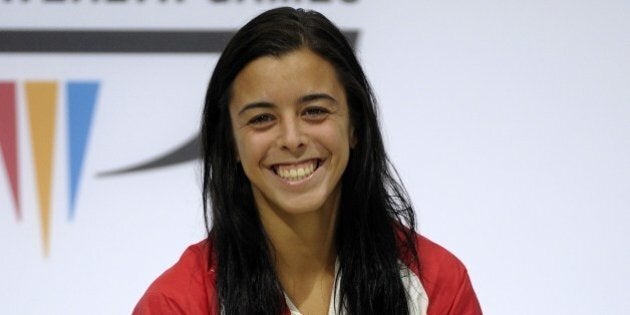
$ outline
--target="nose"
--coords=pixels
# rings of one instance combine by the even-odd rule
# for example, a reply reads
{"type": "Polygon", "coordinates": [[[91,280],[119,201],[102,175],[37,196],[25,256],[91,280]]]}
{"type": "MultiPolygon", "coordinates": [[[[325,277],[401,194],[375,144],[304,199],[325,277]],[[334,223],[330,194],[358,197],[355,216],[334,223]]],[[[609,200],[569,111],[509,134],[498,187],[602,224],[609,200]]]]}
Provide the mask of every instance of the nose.
{"type": "Polygon", "coordinates": [[[296,119],[285,119],[281,125],[281,129],[279,137],[279,143],[282,148],[283,149],[293,153],[297,152],[305,147],[306,141],[306,137],[299,123],[296,119]]]}

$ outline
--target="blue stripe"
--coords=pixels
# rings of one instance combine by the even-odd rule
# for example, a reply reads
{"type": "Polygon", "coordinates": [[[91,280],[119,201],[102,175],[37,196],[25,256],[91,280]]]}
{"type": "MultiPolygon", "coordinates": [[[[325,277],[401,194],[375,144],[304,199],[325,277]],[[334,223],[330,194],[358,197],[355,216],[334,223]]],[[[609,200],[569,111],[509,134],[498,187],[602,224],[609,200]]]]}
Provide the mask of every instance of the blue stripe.
{"type": "Polygon", "coordinates": [[[67,92],[67,111],[69,160],[70,196],[69,203],[70,205],[68,215],[69,220],[73,220],[75,213],[76,201],[86,149],[96,101],[97,94],[99,86],[99,82],[89,81],[71,81],[66,84],[67,92]]]}

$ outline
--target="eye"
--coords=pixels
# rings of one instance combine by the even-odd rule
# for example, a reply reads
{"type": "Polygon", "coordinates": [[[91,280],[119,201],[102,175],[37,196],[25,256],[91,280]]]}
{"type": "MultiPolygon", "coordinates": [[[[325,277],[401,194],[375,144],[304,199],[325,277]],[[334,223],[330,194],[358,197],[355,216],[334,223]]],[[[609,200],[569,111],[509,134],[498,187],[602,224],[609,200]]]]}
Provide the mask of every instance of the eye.
{"type": "Polygon", "coordinates": [[[248,124],[256,126],[264,126],[270,123],[275,119],[272,115],[268,114],[261,114],[255,116],[248,121],[248,124]]]}
{"type": "Polygon", "coordinates": [[[306,119],[313,120],[321,120],[325,118],[329,113],[329,110],[325,108],[321,107],[309,107],[304,110],[302,114],[306,119]]]}

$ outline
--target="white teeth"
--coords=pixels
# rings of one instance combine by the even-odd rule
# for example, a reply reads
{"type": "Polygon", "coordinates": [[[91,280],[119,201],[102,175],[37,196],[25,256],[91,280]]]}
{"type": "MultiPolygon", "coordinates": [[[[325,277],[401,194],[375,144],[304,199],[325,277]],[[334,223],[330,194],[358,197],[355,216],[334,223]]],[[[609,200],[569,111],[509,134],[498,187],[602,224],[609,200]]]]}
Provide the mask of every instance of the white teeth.
{"type": "Polygon", "coordinates": [[[287,165],[279,166],[275,167],[276,174],[282,178],[289,181],[296,181],[301,180],[311,175],[314,171],[316,167],[317,160],[312,160],[307,162],[296,165],[287,165]]]}

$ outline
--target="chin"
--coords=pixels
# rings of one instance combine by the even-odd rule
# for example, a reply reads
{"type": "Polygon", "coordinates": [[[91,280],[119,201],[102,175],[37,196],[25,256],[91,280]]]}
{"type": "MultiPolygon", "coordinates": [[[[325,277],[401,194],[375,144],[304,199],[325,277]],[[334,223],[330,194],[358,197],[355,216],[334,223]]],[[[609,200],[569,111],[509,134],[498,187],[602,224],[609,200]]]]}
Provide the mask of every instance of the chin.
{"type": "Polygon", "coordinates": [[[288,202],[277,205],[277,209],[286,214],[291,215],[299,215],[313,213],[320,211],[322,211],[325,207],[326,202],[324,201],[317,202],[311,201],[312,202],[302,200],[297,202],[288,202]]]}
{"type": "Polygon", "coordinates": [[[254,198],[259,211],[271,211],[282,217],[291,216],[299,216],[309,214],[318,214],[326,217],[335,212],[337,207],[341,190],[339,186],[332,188],[326,187],[324,184],[319,186],[310,188],[309,191],[288,191],[284,189],[275,189],[265,192],[260,190],[253,186],[254,198]]]}

